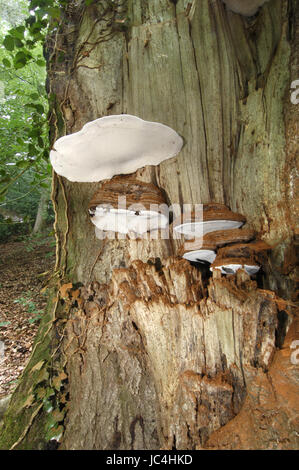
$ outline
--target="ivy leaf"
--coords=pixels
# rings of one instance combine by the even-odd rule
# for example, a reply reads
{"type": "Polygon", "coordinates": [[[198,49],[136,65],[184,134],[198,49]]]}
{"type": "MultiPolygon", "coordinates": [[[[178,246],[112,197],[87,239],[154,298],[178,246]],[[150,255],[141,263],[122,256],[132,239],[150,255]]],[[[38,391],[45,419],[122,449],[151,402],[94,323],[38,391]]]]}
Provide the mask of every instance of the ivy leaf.
{"type": "Polygon", "coordinates": [[[36,391],[36,395],[38,399],[43,399],[46,395],[46,389],[42,387],[38,386],[40,387],[37,387],[36,391]]]}
{"type": "Polygon", "coordinates": [[[67,375],[63,372],[62,371],[59,375],[53,378],[53,384],[56,390],[59,391],[62,385],[62,381],[64,381],[67,377],[67,375]]]}
{"type": "Polygon", "coordinates": [[[63,426],[59,425],[61,426],[53,427],[46,433],[46,440],[51,441],[49,440],[54,440],[59,441],[61,438],[63,434],[64,430],[63,426]]]}
{"type": "Polygon", "coordinates": [[[36,64],[41,67],[45,67],[46,65],[45,61],[44,61],[40,59],[38,59],[37,61],[36,59],[36,64]]]}

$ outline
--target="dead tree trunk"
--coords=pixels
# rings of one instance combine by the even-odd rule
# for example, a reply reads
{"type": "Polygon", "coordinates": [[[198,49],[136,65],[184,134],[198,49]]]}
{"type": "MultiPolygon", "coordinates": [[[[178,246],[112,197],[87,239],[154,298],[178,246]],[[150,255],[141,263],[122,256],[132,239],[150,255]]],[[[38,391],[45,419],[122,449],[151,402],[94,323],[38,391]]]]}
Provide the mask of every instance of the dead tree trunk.
{"type": "Polygon", "coordinates": [[[271,0],[253,17],[245,18],[228,10],[222,1],[122,0],[113,3],[103,0],[86,7],[84,1],[72,1],[64,12],[59,29],[48,40],[48,75],[52,107],[51,122],[52,140],[78,130],[87,122],[105,115],[127,113],[169,125],[184,137],[186,144],[179,156],[164,162],[158,167],[138,170],[137,177],[163,188],[170,204],[219,202],[246,216],[248,225],[273,247],[257,283],[242,273],[226,278],[216,274],[207,279],[201,271],[176,256],[177,244],[169,241],[96,240],[87,210],[89,201],[100,184],[72,183],[54,174],[52,194],[56,212],[57,258],[55,277],[56,290],[37,338],[32,356],[13,398],[3,426],[0,441],[3,448],[47,448],[47,439],[55,437],[62,449],[107,449],[298,448],[295,414],[299,411],[292,391],[299,376],[291,345],[297,334],[294,321],[295,279],[294,253],[296,248],[294,200],[296,147],[293,139],[299,109],[290,102],[290,86],[297,73],[293,65],[298,48],[298,6],[296,1],[271,0]],[[255,432],[244,426],[249,415],[255,432]],[[290,329],[285,343],[285,333],[291,323],[290,329]]]}

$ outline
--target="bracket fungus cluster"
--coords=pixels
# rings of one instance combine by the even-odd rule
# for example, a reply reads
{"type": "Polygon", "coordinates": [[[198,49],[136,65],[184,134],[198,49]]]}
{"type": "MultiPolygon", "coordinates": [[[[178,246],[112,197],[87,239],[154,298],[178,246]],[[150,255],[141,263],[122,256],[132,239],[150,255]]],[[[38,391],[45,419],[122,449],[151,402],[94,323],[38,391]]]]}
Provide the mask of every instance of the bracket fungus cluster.
{"type": "Polygon", "coordinates": [[[224,2],[230,10],[241,15],[249,17],[255,15],[260,7],[265,3],[269,1],[270,0],[223,0],[224,2]]]}
{"type": "Polygon", "coordinates": [[[268,245],[261,241],[252,241],[255,237],[255,231],[241,228],[246,221],[245,217],[229,210],[226,206],[219,204],[204,204],[201,219],[196,217],[194,212],[184,218],[183,223],[179,221],[174,221],[174,229],[182,233],[188,237],[192,234],[194,238],[183,243],[179,250],[179,255],[192,262],[205,263],[211,264],[210,270],[220,270],[222,274],[234,274],[239,269],[243,269],[250,275],[257,273],[260,268],[261,253],[271,249],[268,245]]]}
{"type": "Polygon", "coordinates": [[[271,247],[261,240],[248,243],[237,243],[220,248],[214,261],[211,266],[211,270],[218,269],[224,274],[234,274],[237,270],[242,268],[250,275],[256,274],[259,271],[262,254],[271,247]]]}
{"type": "Polygon", "coordinates": [[[137,180],[131,176],[118,176],[103,183],[102,187],[95,193],[89,204],[89,211],[93,224],[101,231],[112,231],[125,234],[132,232],[138,235],[151,231],[165,228],[168,224],[168,211],[162,193],[159,188],[152,184],[137,180]]]}
{"type": "MultiPolygon", "coordinates": [[[[135,116],[124,114],[106,116],[85,124],[79,132],[62,137],[56,141],[50,153],[51,163],[55,172],[73,182],[98,182],[111,179],[116,175],[128,175],[147,165],[158,165],[163,161],[177,155],[183,146],[183,140],[173,129],[160,123],[145,121],[135,116]]],[[[106,181],[94,195],[89,205],[89,211],[92,221],[96,227],[96,237],[99,232],[109,231],[127,234],[131,232],[139,235],[146,232],[163,228],[168,224],[168,217],[159,206],[165,202],[160,190],[152,184],[144,183],[131,177],[119,176],[110,181],[106,181]]]]}

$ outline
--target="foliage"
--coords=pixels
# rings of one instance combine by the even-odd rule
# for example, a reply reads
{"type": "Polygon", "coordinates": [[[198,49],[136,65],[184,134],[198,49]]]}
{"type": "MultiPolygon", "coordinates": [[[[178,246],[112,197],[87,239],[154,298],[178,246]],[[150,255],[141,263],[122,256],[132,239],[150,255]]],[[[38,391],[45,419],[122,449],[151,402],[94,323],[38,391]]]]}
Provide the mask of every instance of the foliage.
{"type": "MultiPolygon", "coordinates": [[[[33,224],[42,190],[50,189],[51,166],[49,162],[48,121],[47,123],[48,99],[45,88],[46,70],[46,63],[43,56],[43,48],[47,34],[58,29],[62,10],[69,7],[70,1],[63,0],[0,0],[0,64],[0,219],[0,241],[5,241],[13,234],[28,233],[33,224]],[[13,221],[6,217],[5,210],[22,218],[22,222],[13,221]]],[[[53,212],[48,206],[47,216],[49,222],[53,218],[53,212]]],[[[94,0],[85,0],[86,7],[92,4],[94,0]]]]}
{"type": "MultiPolygon", "coordinates": [[[[36,214],[41,192],[50,188],[51,167],[48,161],[49,150],[48,145],[48,137],[47,114],[48,106],[45,88],[45,81],[46,73],[42,50],[42,43],[32,38],[26,24],[17,24],[15,18],[19,18],[24,21],[27,3],[23,0],[6,2],[1,17],[0,40],[3,44],[0,50],[0,203],[1,222],[0,227],[0,240],[5,240],[12,234],[27,233],[33,222],[36,214]],[[7,220],[3,220],[3,210],[20,216],[25,225],[7,220]],[[21,14],[15,14],[16,8],[21,10],[21,14]]],[[[5,4],[0,0],[0,8],[5,4]]]]}

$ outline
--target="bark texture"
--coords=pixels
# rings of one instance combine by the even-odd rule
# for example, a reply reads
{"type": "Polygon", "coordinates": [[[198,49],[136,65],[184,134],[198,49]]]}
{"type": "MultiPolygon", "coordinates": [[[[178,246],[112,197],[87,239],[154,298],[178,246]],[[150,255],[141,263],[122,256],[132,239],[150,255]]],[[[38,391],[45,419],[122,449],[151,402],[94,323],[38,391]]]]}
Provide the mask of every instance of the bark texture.
{"type": "Polygon", "coordinates": [[[227,10],[222,1],[123,0],[115,2],[97,1],[86,8],[83,1],[70,1],[57,32],[49,38],[47,47],[52,140],[78,130],[87,122],[108,114],[127,113],[171,126],[184,137],[185,146],[179,155],[156,168],[146,167],[135,173],[138,179],[155,184],[162,189],[169,204],[222,202],[247,217],[247,225],[273,248],[256,283],[243,273],[226,278],[216,273],[212,277],[177,257],[178,242],[171,240],[97,240],[88,215],[88,204],[100,184],[72,183],[54,174],[53,191],[56,212],[57,252],[56,274],[60,288],[37,339],[35,351],[10,406],[0,440],[2,447],[27,448],[46,448],[41,430],[46,424],[45,412],[36,397],[37,371],[30,372],[42,360],[51,381],[64,369],[69,381],[58,391],[56,401],[68,399],[61,449],[248,448],[298,448],[297,408],[292,391],[298,381],[298,366],[289,363],[289,336],[284,344],[286,330],[296,314],[279,296],[294,303],[296,272],[294,260],[296,247],[294,202],[296,145],[294,137],[298,108],[290,102],[290,82],[296,78],[295,56],[298,51],[298,5],[296,1],[272,0],[266,3],[256,16],[248,19],[227,10]],[[13,424],[16,407],[21,418],[14,429],[13,424]],[[24,407],[29,393],[36,398],[24,407]]]}

